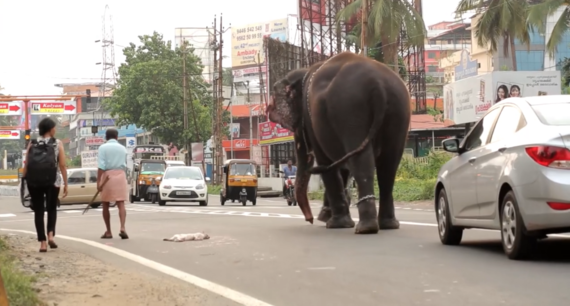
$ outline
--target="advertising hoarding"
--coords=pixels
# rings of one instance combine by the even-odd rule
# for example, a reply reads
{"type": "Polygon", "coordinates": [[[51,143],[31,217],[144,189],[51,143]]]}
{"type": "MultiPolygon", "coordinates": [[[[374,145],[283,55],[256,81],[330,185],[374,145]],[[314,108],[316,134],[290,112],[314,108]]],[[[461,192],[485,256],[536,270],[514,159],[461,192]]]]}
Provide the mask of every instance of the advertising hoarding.
{"type": "Polygon", "coordinates": [[[287,41],[288,23],[287,18],[261,23],[257,23],[234,27],[232,25],[232,53],[231,57],[232,63],[232,68],[239,68],[248,66],[252,67],[260,64],[258,61],[258,53],[261,63],[264,63],[265,57],[263,46],[263,37],[270,37],[284,42],[287,41]]]}
{"type": "Polygon", "coordinates": [[[72,115],[77,114],[76,103],[75,99],[70,101],[60,102],[45,102],[31,103],[31,115],[72,115]]]}
{"type": "Polygon", "coordinates": [[[16,130],[0,130],[0,139],[14,140],[19,139],[20,139],[20,131],[16,130]]]}
{"type": "Polygon", "coordinates": [[[23,106],[21,101],[17,101],[13,102],[4,102],[0,103],[0,116],[21,116],[23,113],[23,106]]]}
{"type": "Polygon", "coordinates": [[[300,14],[302,20],[306,20],[314,23],[322,25],[326,25],[327,21],[326,20],[326,9],[327,0],[299,0],[300,4],[299,6],[301,9],[300,14]]]}
{"type": "Polygon", "coordinates": [[[294,133],[288,130],[289,129],[282,128],[279,124],[271,122],[263,122],[259,124],[259,145],[266,145],[287,142],[294,141],[294,133]]]}
{"type": "Polygon", "coordinates": [[[444,86],[443,94],[444,104],[444,112],[445,126],[475,122],[483,116],[490,107],[504,99],[511,97],[518,97],[548,95],[557,95],[561,94],[561,75],[559,71],[498,71],[487,74],[468,78],[444,86]]]}

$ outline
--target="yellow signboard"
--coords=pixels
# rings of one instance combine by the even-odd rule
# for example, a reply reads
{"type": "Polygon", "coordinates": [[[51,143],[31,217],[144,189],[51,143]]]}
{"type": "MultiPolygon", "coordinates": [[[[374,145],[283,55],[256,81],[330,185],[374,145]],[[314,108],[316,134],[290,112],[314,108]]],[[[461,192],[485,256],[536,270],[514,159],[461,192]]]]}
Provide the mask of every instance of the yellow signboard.
{"type": "Polygon", "coordinates": [[[283,41],[287,41],[288,31],[288,18],[262,23],[258,23],[235,27],[232,26],[232,68],[238,68],[255,66],[259,64],[258,59],[258,54],[262,64],[265,60],[265,56],[263,48],[263,37],[269,37],[283,41]]]}

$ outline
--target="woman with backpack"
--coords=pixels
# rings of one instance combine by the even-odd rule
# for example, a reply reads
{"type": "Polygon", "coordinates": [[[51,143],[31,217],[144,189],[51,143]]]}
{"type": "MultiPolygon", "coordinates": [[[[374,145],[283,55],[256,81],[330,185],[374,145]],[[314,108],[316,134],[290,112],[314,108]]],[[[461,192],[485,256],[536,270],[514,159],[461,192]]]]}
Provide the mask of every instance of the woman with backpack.
{"type": "Polygon", "coordinates": [[[34,140],[32,140],[27,149],[26,160],[23,171],[23,178],[26,182],[31,199],[31,206],[34,211],[35,217],[35,224],[38,240],[41,244],[39,252],[47,252],[47,247],[54,249],[58,247],[54,240],[57,215],[57,206],[60,189],[63,183],[63,197],[67,197],[67,175],[65,157],[63,146],[59,140],[55,139],[56,129],[56,123],[49,117],[40,121],[38,125],[38,129],[41,136],[34,140]],[[46,237],[46,229],[44,221],[44,215],[47,210],[47,240],[46,237]]]}

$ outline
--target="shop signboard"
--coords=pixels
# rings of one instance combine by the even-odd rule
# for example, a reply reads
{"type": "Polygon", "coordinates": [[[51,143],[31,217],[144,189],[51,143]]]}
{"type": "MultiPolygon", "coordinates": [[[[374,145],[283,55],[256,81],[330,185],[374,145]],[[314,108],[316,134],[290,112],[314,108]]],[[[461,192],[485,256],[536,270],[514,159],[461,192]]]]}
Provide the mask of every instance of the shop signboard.
{"type": "Polygon", "coordinates": [[[444,86],[443,92],[444,108],[444,121],[445,126],[476,122],[495,104],[507,98],[514,97],[525,97],[545,95],[561,95],[561,76],[560,71],[499,71],[467,78],[444,86]]]}
{"type": "Polygon", "coordinates": [[[278,124],[273,122],[264,122],[259,124],[259,145],[265,145],[289,142],[294,140],[294,133],[282,127],[278,124]]]}

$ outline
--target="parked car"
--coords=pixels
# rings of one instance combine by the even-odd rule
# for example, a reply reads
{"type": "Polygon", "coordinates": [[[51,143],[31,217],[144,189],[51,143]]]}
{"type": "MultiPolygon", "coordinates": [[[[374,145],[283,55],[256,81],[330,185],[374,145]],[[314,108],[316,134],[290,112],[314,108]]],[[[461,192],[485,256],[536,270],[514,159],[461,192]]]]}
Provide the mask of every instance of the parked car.
{"type": "Polygon", "coordinates": [[[522,259],[528,257],[538,239],[546,238],[548,234],[570,232],[570,96],[561,95],[523,98],[509,98],[493,106],[475,125],[462,141],[453,138],[442,141],[444,150],[458,154],[440,169],[435,189],[435,204],[439,236],[442,243],[448,245],[460,244],[464,228],[500,229],[504,252],[511,259],[522,259]]]}
{"type": "Polygon", "coordinates": [[[208,206],[208,189],[206,182],[210,180],[209,178],[205,178],[200,168],[193,166],[178,166],[166,168],[159,186],[159,205],[164,206],[168,202],[199,202],[199,206],[208,206]]]}
{"type": "MultiPolygon", "coordinates": [[[[63,198],[63,187],[60,191],[58,207],[62,205],[88,204],[96,193],[97,189],[97,168],[76,168],[67,170],[68,182],[68,193],[67,197],[63,198]]],[[[26,186],[22,186],[20,181],[21,196],[22,204],[26,207],[30,207],[30,197],[26,186]]],[[[98,195],[91,207],[96,208],[101,205],[101,197],[98,195]]]]}

